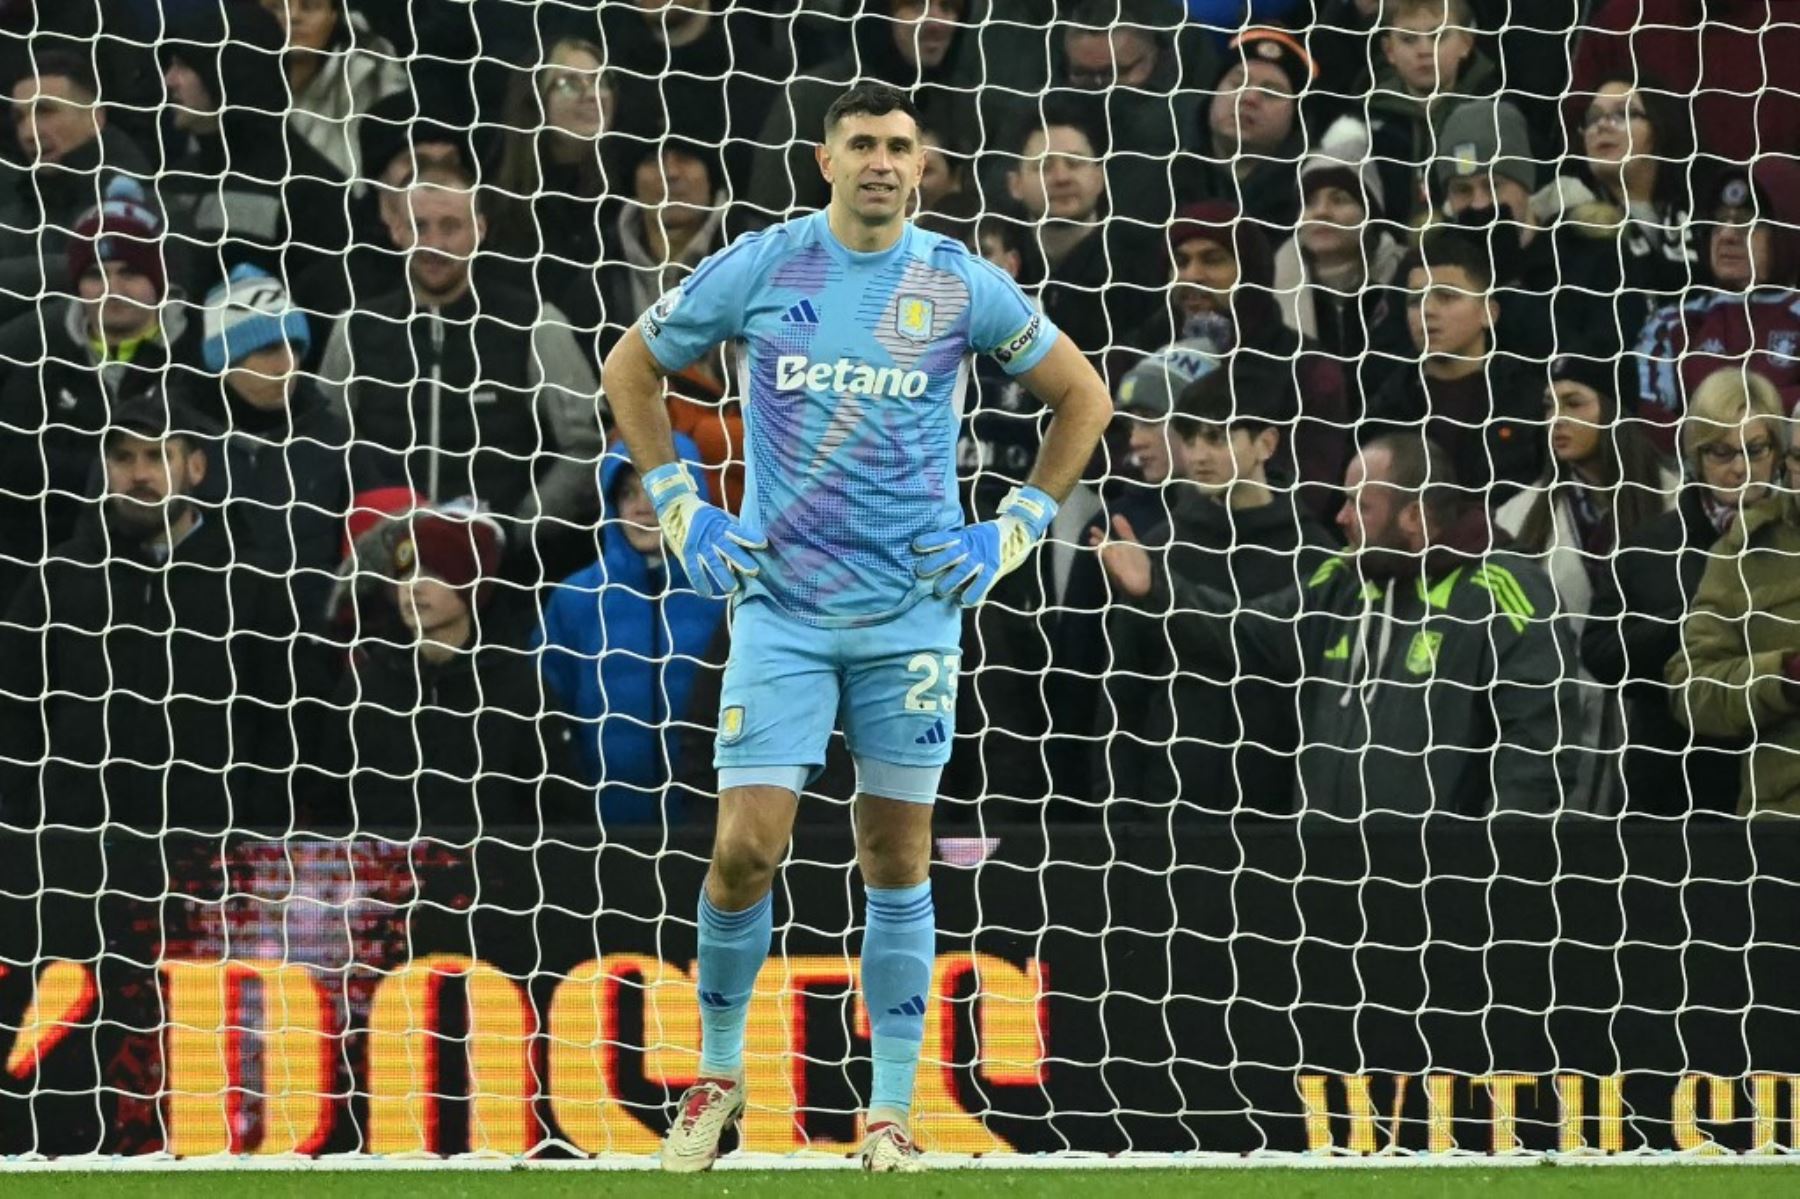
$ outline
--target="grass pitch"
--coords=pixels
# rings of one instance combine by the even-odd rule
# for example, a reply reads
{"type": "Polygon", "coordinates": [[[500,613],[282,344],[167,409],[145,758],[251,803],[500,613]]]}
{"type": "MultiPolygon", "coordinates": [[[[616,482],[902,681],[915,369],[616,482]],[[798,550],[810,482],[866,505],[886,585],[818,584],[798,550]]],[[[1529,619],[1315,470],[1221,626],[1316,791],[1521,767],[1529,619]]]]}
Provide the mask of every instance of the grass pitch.
{"type": "Polygon", "coordinates": [[[1759,1166],[1548,1166],[1399,1169],[1253,1169],[1157,1168],[1058,1170],[942,1170],[915,1177],[869,1177],[850,1172],[732,1170],[678,1178],[649,1172],[558,1170],[399,1172],[346,1171],[148,1172],[33,1173],[0,1178],[6,1199],[33,1199],[38,1196],[150,1199],[163,1196],[252,1196],[256,1199],[330,1199],[410,1193],[435,1199],[590,1199],[594,1196],[672,1196],[735,1199],[793,1199],[810,1191],[813,1196],[901,1195],[933,1199],[1105,1199],[1112,1196],[1228,1196],[1232,1199],[1491,1199],[1679,1195],[1681,1199],[1750,1198],[1800,1195],[1800,1162],[1759,1166]]]}

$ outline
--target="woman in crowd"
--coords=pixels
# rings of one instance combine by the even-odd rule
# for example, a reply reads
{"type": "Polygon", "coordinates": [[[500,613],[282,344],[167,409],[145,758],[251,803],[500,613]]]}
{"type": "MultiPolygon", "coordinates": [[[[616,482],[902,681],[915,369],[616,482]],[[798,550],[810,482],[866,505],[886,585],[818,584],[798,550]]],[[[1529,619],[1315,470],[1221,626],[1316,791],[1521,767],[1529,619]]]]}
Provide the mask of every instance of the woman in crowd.
{"type": "Polygon", "coordinates": [[[1672,714],[1664,667],[1682,651],[1682,625],[1715,552],[1715,542],[1736,523],[1742,511],[1766,499],[1780,470],[1788,438],[1779,393],[1765,378],[1736,369],[1725,369],[1710,375],[1696,391],[1681,429],[1682,461],[1688,478],[1676,507],[1622,538],[1608,569],[1597,576],[1591,611],[1581,638],[1582,666],[1598,685],[1622,685],[1623,793],[1618,808],[1628,814],[1679,816],[1692,811],[1732,811],[1736,807],[1741,740],[1693,736],[1672,714]]]}
{"type": "Polygon", "coordinates": [[[260,0],[285,30],[288,48],[284,63],[293,110],[289,118],[298,132],[350,181],[360,177],[358,155],[360,118],[379,100],[408,89],[406,66],[387,40],[371,32],[361,15],[347,10],[343,0],[260,0]]]}

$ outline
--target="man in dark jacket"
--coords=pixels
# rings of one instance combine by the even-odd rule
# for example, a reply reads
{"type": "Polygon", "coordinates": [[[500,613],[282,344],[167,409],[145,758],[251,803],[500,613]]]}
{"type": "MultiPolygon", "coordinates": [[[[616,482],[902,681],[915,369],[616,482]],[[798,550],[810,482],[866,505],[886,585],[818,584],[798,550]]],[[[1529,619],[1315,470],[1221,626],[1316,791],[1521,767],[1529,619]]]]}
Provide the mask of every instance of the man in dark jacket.
{"type": "Polygon", "coordinates": [[[205,292],[224,278],[229,266],[248,261],[290,284],[309,267],[341,253],[350,241],[353,198],[349,181],[283,118],[290,102],[283,64],[284,35],[273,17],[253,0],[226,0],[198,7],[171,23],[157,44],[169,109],[177,135],[156,176],[157,198],[172,227],[190,243],[191,265],[183,282],[194,295],[205,292]]]}
{"type": "MultiPolygon", "coordinates": [[[[1127,601],[1110,612],[1107,633],[1113,656],[1099,728],[1107,760],[1101,798],[1226,813],[1240,806],[1281,814],[1292,810],[1295,686],[1173,657],[1160,618],[1132,605],[1171,585],[1167,577],[1157,584],[1155,572],[1244,601],[1287,589],[1314,575],[1335,543],[1288,495],[1270,487],[1268,466],[1296,409],[1290,383],[1278,368],[1246,358],[1201,376],[1181,393],[1173,421],[1187,475],[1166,522],[1149,530],[1142,542],[1157,551],[1154,559],[1112,554],[1106,560],[1112,585],[1127,601]]],[[[1112,529],[1121,539],[1136,540],[1138,532],[1125,516],[1115,516],[1112,529]]],[[[1096,529],[1092,544],[1105,540],[1096,529]]]]}
{"type": "Polygon", "coordinates": [[[423,511],[388,522],[367,537],[377,548],[363,564],[383,576],[411,642],[364,641],[324,718],[313,797],[315,813],[328,820],[404,840],[428,836],[466,843],[480,833],[531,845],[545,835],[579,836],[594,823],[591,793],[577,784],[572,731],[549,702],[532,653],[482,634],[479,615],[492,588],[503,536],[495,521],[442,511],[423,511]]]}
{"type": "Polygon", "coordinates": [[[101,436],[121,399],[160,385],[169,367],[197,365],[196,331],[165,281],[161,249],[164,227],[155,213],[130,197],[134,184],[77,223],[67,249],[67,285],[76,295],[9,323],[0,341],[0,355],[20,363],[0,390],[0,568],[0,606],[10,598],[23,572],[40,563],[46,549],[72,536],[77,518],[96,493],[101,436]]]}
{"type": "Polygon", "coordinates": [[[1228,202],[1240,208],[1245,219],[1257,223],[1270,242],[1280,242],[1298,222],[1302,205],[1296,168],[1308,149],[1296,99],[1317,75],[1317,68],[1295,35],[1279,29],[1253,26],[1230,40],[1208,111],[1206,160],[1196,174],[1190,199],[1228,202]]]}
{"type": "MultiPolygon", "coordinates": [[[[721,674],[724,660],[717,644],[723,625],[723,608],[695,593],[678,560],[666,555],[652,505],[623,448],[616,447],[602,460],[600,486],[603,499],[603,558],[552,589],[535,643],[543,649],[542,672],[564,707],[580,724],[580,750],[586,780],[599,788],[600,818],[605,827],[683,820],[685,795],[671,784],[682,775],[677,757],[685,726],[713,723],[717,713],[693,708],[698,685],[700,674],[721,674]]],[[[677,454],[698,466],[700,453],[690,438],[676,437],[677,454]]],[[[708,495],[703,473],[696,471],[703,498],[708,495]]]]}
{"type": "MultiPolygon", "coordinates": [[[[1564,678],[1576,652],[1563,623],[1550,620],[1556,601],[1541,566],[1497,549],[1483,509],[1463,503],[1447,454],[1416,435],[1384,437],[1364,447],[1345,475],[1350,499],[1339,521],[1348,546],[1305,579],[1256,601],[1191,582],[1173,569],[1160,574],[1138,606],[1166,620],[1166,637],[1179,662],[1205,663],[1218,672],[1300,684],[1299,810],[1353,820],[1367,812],[1486,814],[1492,812],[1552,813],[1560,808],[1568,775],[1556,756],[1564,729],[1575,727],[1564,678]]],[[[1122,537],[1101,552],[1140,576],[1149,568],[1143,548],[1122,537]]]]}
{"type": "Polygon", "coordinates": [[[207,394],[201,407],[223,430],[201,498],[223,502],[228,511],[241,516],[240,559],[271,573],[287,589],[301,625],[321,627],[340,556],[345,518],[350,506],[350,435],[346,416],[296,366],[307,357],[312,339],[305,315],[292,307],[281,283],[251,264],[235,267],[228,281],[209,293],[205,303],[203,357],[211,377],[198,384],[207,394]]]}
{"type": "Polygon", "coordinates": [[[286,792],[256,768],[291,769],[292,745],[286,740],[293,692],[289,654],[296,631],[261,576],[234,561],[235,536],[224,516],[189,499],[205,478],[208,463],[193,413],[159,395],[140,397],[118,407],[104,443],[106,498],[24,583],[0,627],[0,802],[9,823],[123,827],[151,835],[175,828],[214,832],[230,827],[289,825],[286,792]]]}
{"type": "Polygon", "coordinates": [[[498,516],[509,541],[508,577],[533,584],[564,575],[593,559],[591,524],[597,505],[594,476],[601,444],[595,409],[597,380],[560,310],[521,290],[482,282],[478,300],[469,269],[486,231],[468,178],[452,168],[438,167],[420,170],[408,194],[408,288],[371,299],[335,328],[320,372],[327,393],[344,401],[358,442],[356,489],[408,485],[435,503],[471,496],[498,516]]]}
{"type": "Polygon", "coordinates": [[[1440,230],[1402,263],[1409,329],[1420,361],[1399,367],[1369,402],[1362,432],[1365,439],[1396,431],[1428,437],[1447,451],[1461,485],[1495,507],[1540,475],[1542,455],[1542,386],[1530,381],[1526,367],[1515,358],[1493,352],[1494,330],[1500,319],[1487,253],[1454,230],[1440,230]]]}
{"type": "Polygon", "coordinates": [[[98,102],[99,86],[87,61],[65,51],[52,49],[35,51],[34,61],[10,86],[14,129],[21,156],[19,163],[0,158],[0,319],[29,308],[33,298],[58,289],[69,231],[84,213],[96,207],[116,178],[147,178],[150,166],[138,147],[108,122],[106,109],[98,102]]]}

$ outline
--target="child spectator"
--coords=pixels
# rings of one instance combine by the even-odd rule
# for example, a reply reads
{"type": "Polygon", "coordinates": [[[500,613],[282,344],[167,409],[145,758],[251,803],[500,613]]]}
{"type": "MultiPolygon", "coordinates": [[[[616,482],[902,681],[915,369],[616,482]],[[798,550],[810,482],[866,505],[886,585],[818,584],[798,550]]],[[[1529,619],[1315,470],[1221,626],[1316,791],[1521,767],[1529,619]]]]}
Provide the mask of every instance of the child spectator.
{"type": "Polygon", "coordinates": [[[1447,142],[1442,132],[1448,116],[1462,101],[1492,92],[1499,81],[1497,68],[1475,45],[1476,24],[1468,0],[1390,0],[1382,5],[1380,38],[1384,63],[1375,74],[1368,104],[1374,154],[1380,165],[1391,218],[1407,224],[1420,207],[1422,171],[1447,142]]]}

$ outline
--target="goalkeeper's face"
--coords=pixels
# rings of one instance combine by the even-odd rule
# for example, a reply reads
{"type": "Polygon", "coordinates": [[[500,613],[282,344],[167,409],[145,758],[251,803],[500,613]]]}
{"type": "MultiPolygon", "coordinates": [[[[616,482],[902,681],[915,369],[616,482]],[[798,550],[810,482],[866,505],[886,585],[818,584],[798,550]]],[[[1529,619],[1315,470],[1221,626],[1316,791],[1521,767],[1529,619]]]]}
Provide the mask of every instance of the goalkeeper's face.
{"type": "Polygon", "coordinates": [[[819,151],[819,165],[832,190],[832,204],[864,224],[879,227],[903,221],[924,168],[924,147],[912,117],[896,110],[882,115],[850,114],[841,119],[819,151]]]}

